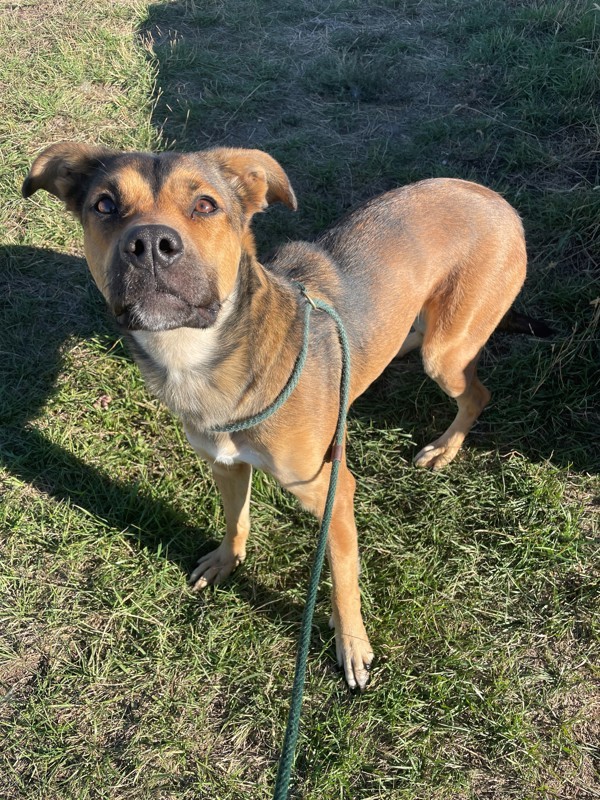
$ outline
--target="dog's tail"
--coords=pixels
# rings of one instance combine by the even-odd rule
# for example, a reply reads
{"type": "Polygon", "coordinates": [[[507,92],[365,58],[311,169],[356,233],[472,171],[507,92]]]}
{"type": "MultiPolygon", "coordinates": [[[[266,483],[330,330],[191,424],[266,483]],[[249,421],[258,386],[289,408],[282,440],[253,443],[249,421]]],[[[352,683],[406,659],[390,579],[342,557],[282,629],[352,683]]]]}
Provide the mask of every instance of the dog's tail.
{"type": "Polygon", "coordinates": [[[544,321],[534,319],[526,315],[520,313],[511,308],[504,316],[496,329],[512,333],[532,335],[537,337],[544,338],[550,337],[554,334],[554,330],[547,325],[544,321]]]}

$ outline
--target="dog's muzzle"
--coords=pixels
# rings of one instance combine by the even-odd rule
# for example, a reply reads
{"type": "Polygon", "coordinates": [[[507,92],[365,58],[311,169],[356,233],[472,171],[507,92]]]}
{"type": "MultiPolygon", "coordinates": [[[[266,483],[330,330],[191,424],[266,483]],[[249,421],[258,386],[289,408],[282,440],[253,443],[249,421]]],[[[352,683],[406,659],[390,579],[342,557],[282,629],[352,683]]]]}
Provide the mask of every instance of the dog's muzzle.
{"type": "Polygon", "coordinates": [[[212,326],[215,322],[221,305],[216,288],[211,282],[207,270],[202,268],[193,254],[187,253],[181,236],[176,230],[167,226],[154,225],[138,225],[126,230],[118,244],[111,282],[111,305],[118,323],[128,330],[164,331],[181,327],[204,328],[212,326]]]}

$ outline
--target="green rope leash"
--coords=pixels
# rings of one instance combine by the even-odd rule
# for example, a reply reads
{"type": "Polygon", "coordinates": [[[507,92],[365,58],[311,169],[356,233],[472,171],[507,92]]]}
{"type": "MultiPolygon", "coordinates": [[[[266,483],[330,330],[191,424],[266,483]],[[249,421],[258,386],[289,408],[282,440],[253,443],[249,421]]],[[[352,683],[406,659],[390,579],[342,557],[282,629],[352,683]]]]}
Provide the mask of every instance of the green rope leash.
{"type": "Polygon", "coordinates": [[[331,521],[339,471],[343,451],[350,381],[350,348],[342,320],[334,309],[322,300],[311,298],[302,284],[297,285],[306,299],[303,344],[288,382],[273,403],[259,414],[228,426],[221,426],[212,430],[220,432],[233,432],[246,429],[263,421],[282,406],[296,386],[305,363],[308,350],[310,316],[313,309],[321,309],[335,321],[342,354],[340,389],[340,399],[337,423],[331,453],[332,466],[327,496],[314,558],[300,632],[293,687],[288,718],[275,787],[273,800],[287,800],[293,762],[298,736],[311,631],[319,583],[325,556],[328,534],[331,521]]]}
{"type": "Polygon", "coordinates": [[[327,539],[332,515],[339,470],[342,456],[349,394],[350,374],[350,349],[343,323],[336,311],[324,302],[317,299],[312,301],[316,307],[330,315],[336,324],[342,352],[342,365],[340,387],[340,400],[336,430],[332,450],[332,465],[329,486],[317,544],[301,626],[293,687],[287,725],[280,759],[273,800],[283,800],[287,799],[294,754],[299,732],[299,727],[311,630],[319,583],[325,556],[327,539]]]}

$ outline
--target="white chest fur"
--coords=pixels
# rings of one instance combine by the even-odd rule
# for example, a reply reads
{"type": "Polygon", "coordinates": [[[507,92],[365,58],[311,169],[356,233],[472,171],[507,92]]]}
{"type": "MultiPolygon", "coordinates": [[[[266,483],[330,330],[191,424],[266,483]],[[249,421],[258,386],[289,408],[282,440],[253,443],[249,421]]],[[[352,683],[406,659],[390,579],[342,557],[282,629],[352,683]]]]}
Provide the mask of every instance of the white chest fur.
{"type": "Polygon", "coordinates": [[[187,372],[192,369],[197,371],[208,365],[215,352],[217,344],[218,331],[213,328],[202,329],[182,328],[157,332],[149,331],[133,331],[132,335],[144,351],[149,354],[158,366],[175,375],[187,372]]]}
{"type": "Polygon", "coordinates": [[[148,353],[159,366],[175,375],[192,370],[197,371],[208,366],[218,349],[220,332],[227,320],[234,310],[237,294],[235,289],[223,302],[215,324],[210,327],[202,329],[182,328],[156,332],[152,331],[133,331],[133,336],[144,351],[148,353]]]}
{"type": "Polygon", "coordinates": [[[148,364],[140,360],[140,366],[151,392],[161,399],[173,412],[182,417],[196,416],[209,422],[220,419],[227,404],[227,398],[217,391],[211,390],[211,370],[219,354],[221,330],[233,310],[235,298],[233,293],[224,303],[215,324],[204,329],[180,328],[162,331],[132,331],[133,337],[141,349],[152,361],[148,364]]]}
{"type": "Polygon", "coordinates": [[[185,425],[184,429],[191,446],[202,458],[210,463],[215,463],[230,466],[237,463],[247,463],[258,468],[264,469],[268,467],[263,456],[249,445],[243,438],[237,435],[235,441],[230,434],[222,433],[208,435],[194,430],[189,425],[185,425]]]}

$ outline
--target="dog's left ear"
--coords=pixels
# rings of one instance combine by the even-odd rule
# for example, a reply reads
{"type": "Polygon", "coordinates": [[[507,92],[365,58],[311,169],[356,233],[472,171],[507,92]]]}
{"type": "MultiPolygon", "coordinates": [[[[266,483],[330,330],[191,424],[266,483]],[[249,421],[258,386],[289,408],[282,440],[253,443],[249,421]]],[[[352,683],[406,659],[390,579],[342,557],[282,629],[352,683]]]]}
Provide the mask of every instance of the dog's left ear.
{"type": "Polygon", "coordinates": [[[75,214],[79,214],[86,194],[90,178],[104,161],[114,153],[110,150],[71,142],[62,142],[48,147],[36,158],[22,186],[22,194],[26,199],[40,189],[44,189],[64,201],[68,209],[75,214]]]}
{"type": "Polygon", "coordinates": [[[276,160],[263,151],[252,149],[219,148],[208,151],[233,186],[249,215],[263,210],[272,203],[281,202],[294,211],[297,210],[297,201],[289,180],[285,172],[276,160]]]}

